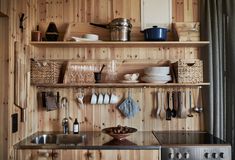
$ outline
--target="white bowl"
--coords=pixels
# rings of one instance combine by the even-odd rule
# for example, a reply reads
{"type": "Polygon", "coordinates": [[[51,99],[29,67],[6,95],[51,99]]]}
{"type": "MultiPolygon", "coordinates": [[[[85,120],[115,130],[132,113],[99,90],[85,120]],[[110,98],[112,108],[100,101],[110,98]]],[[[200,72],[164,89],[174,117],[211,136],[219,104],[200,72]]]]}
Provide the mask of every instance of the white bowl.
{"type": "Polygon", "coordinates": [[[145,76],[141,78],[142,81],[150,83],[165,83],[169,81],[171,81],[171,79],[172,79],[170,75],[161,76],[157,75],[159,76],[149,76],[145,75],[145,76]]]}
{"type": "Polygon", "coordinates": [[[97,41],[99,38],[99,36],[95,34],[85,34],[81,37],[94,41],[97,41]]]}
{"type": "Polygon", "coordinates": [[[132,74],[125,74],[124,76],[124,80],[129,81],[137,81],[137,80],[139,77],[139,73],[134,73],[132,74]]]}
{"type": "Polygon", "coordinates": [[[148,75],[166,75],[170,74],[170,67],[168,66],[164,66],[166,67],[160,66],[162,67],[158,66],[160,67],[149,67],[144,69],[144,73],[148,75]]]}

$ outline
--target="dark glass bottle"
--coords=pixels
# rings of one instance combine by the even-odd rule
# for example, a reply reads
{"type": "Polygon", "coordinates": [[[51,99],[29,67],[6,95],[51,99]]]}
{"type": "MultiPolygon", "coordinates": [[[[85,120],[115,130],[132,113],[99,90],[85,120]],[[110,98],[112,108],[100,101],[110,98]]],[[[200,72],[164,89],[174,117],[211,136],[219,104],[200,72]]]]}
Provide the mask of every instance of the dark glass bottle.
{"type": "Polygon", "coordinates": [[[73,132],[74,134],[78,134],[79,130],[79,124],[77,120],[77,118],[75,118],[75,120],[73,124],[73,132]]]}

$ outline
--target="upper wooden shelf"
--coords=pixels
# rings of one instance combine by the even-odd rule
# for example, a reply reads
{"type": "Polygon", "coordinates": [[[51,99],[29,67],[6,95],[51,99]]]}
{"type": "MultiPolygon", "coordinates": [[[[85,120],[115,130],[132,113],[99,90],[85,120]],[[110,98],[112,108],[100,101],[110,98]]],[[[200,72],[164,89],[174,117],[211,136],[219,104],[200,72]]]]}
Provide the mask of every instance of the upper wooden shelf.
{"type": "Polygon", "coordinates": [[[111,87],[118,88],[122,88],[127,87],[131,88],[146,87],[191,87],[204,86],[208,86],[211,84],[209,83],[199,83],[195,84],[189,83],[181,84],[183,83],[168,83],[164,84],[148,83],[91,83],[87,84],[31,84],[39,87],[57,88],[78,87],[82,87],[86,88],[91,87],[95,87],[100,88],[98,87],[107,88],[113,88],[111,87]]]}
{"type": "Polygon", "coordinates": [[[49,42],[44,41],[40,42],[31,42],[30,44],[37,47],[57,47],[55,48],[62,47],[201,47],[205,46],[209,44],[209,41],[190,41],[186,42],[174,41],[129,41],[125,42],[115,41],[105,41],[87,42],[67,42],[61,41],[49,42]]]}

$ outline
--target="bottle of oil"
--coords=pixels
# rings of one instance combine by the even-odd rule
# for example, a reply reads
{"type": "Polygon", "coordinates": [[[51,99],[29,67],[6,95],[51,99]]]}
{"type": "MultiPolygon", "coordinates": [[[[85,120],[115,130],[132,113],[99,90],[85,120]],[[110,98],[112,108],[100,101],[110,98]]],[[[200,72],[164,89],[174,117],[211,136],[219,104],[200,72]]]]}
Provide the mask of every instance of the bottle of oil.
{"type": "Polygon", "coordinates": [[[79,124],[77,120],[77,118],[75,118],[75,120],[73,124],[73,132],[74,134],[78,134],[79,130],[79,124]]]}

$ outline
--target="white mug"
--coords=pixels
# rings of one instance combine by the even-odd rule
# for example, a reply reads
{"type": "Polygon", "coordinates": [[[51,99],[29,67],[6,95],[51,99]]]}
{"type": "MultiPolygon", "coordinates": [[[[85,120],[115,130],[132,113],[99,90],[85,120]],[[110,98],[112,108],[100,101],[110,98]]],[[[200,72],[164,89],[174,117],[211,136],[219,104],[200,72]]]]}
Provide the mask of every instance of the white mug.
{"type": "Polygon", "coordinates": [[[91,102],[89,103],[93,104],[96,104],[97,102],[97,96],[94,92],[91,97],[91,102]]]}
{"type": "Polygon", "coordinates": [[[98,98],[97,104],[98,103],[99,104],[103,104],[103,101],[104,97],[102,93],[99,93],[98,98]]]}
{"type": "Polygon", "coordinates": [[[109,104],[110,98],[109,94],[107,92],[104,96],[103,104],[104,103],[105,104],[109,104]]]}
{"type": "Polygon", "coordinates": [[[110,97],[110,104],[116,104],[117,103],[119,99],[118,96],[113,93],[112,93],[110,97]]]}

